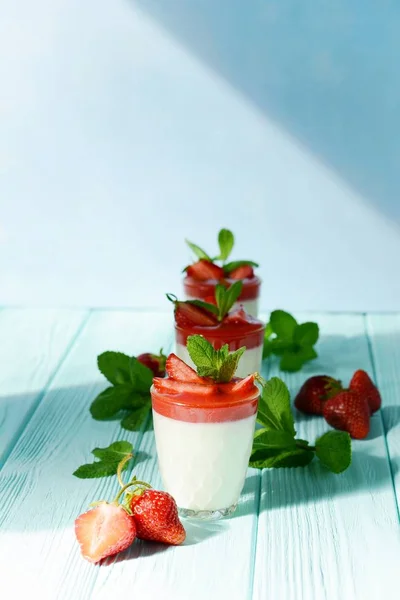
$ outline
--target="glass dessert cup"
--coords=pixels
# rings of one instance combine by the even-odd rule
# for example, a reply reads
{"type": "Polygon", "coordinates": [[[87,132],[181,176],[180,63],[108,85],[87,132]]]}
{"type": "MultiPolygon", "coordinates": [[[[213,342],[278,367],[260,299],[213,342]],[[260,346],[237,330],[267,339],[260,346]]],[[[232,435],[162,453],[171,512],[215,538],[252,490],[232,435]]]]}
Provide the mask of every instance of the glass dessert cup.
{"type": "Polygon", "coordinates": [[[196,368],[190,357],[186,345],[188,336],[196,334],[204,336],[213,346],[217,350],[221,348],[224,344],[228,344],[230,353],[244,346],[246,350],[241,358],[235,375],[238,377],[244,377],[250,374],[261,370],[263,348],[265,328],[264,323],[248,315],[246,322],[223,322],[211,326],[200,325],[180,326],[175,323],[175,351],[177,356],[193,368],[196,368]]]}
{"type": "MultiPolygon", "coordinates": [[[[237,302],[232,309],[238,308],[241,304],[248,314],[256,318],[258,317],[259,309],[259,300],[261,285],[261,279],[256,276],[243,279],[243,288],[237,302]]],[[[189,300],[197,299],[205,301],[211,297],[214,297],[216,285],[222,282],[215,279],[203,280],[196,279],[190,276],[186,276],[183,281],[185,298],[189,300]]],[[[238,280],[227,278],[223,280],[229,286],[238,280]]]]}
{"type": "MultiPolygon", "coordinates": [[[[256,418],[259,390],[253,383],[242,394],[230,394],[229,391],[238,379],[226,384],[217,384],[213,393],[204,394],[191,391],[174,394],[156,391],[153,384],[151,391],[155,437],[160,471],[165,490],[171,494],[176,500],[181,516],[203,520],[215,520],[232,514],[236,508],[245,481],[252,444],[256,418]]],[[[195,386],[201,388],[208,386],[195,386]]]]}

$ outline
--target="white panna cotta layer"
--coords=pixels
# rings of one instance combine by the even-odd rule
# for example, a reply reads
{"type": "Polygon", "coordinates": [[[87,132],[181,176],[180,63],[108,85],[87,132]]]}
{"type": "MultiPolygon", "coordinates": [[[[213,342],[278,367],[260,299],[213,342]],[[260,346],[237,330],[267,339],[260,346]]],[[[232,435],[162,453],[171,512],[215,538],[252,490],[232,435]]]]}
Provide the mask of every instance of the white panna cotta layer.
{"type": "Polygon", "coordinates": [[[179,508],[197,511],[215,511],[227,508],[237,503],[245,481],[254,433],[256,414],[241,420],[211,423],[197,423],[181,421],[166,417],[153,410],[153,419],[159,467],[165,490],[174,497],[179,508]]]}

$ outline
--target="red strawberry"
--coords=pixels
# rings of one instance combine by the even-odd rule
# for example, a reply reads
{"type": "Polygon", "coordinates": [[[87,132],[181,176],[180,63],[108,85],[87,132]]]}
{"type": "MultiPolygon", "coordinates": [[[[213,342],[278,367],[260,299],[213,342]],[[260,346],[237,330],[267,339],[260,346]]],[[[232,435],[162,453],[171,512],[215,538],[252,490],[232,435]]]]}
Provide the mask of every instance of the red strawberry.
{"type": "Polygon", "coordinates": [[[175,545],[182,544],[186,537],[185,529],[179,519],[177,506],[173,497],[169,494],[165,492],[149,489],[138,495],[132,495],[130,506],[136,524],[137,534],[139,539],[150,540],[175,545]]]}
{"type": "Polygon", "coordinates": [[[154,354],[150,353],[144,353],[137,356],[137,360],[147,367],[153,372],[155,377],[164,377],[165,373],[166,356],[161,351],[159,355],[154,354]]]}
{"type": "Polygon", "coordinates": [[[187,393],[199,396],[208,396],[215,393],[215,386],[213,383],[209,384],[203,380],[202,384],[196,383],[189,383],[169,378],[154,378],[153,385],[155,390],[160,393],[175,394],[187,393]]]}
{"type": "Polygon", "coordinates": [[[204,298],[204,302],[215,305],[216,307],[216,300],[215,295],[211,295],[204,298]]]}
{"type": "Polygon", "coordinates": [[[199,376],[194,369],[193,369],[182,360],[173,353],[168,356],[166,363],[166,370],[170,378],[181,382],[190,383],[200,384],[204,385],[208,382],[199,376]]]}
{"type": "Polygon", "coordinates": [[[202,259],[197,262],[189,266],[186,270],[187,275],[195,279],[200,280],[206,280],[210,279],[217,280],[223,278],[224,274],[223,269],[217,265],[205,259],[202,259]]]}
{"type": "Polygon", "coordinates": [[[177,301],[175,304],[175,320],[177,325],[181,327],[190,327],[194,325],[198,325],[211,326],[217,323],[215,316],[203,309],[188,302],[177,301]]]}
{"type": "Polygon", "coordinates": [[[368,435],[370,426],[370,409],[366,398],[361,396],[355,391],[344,390],[332,398],[328,399],[325,403],[323,409],[323,415],[326,420],[331,426],[341,430],[347,431],[353,438],[362,439],[368,435]]]}
{"type": "Polygon", "coordinates": [[[322,415],[324,403],[330,398],[334,396],[342,390],[341,382],[327,375],[320,375],[309,378],[300,389],[295,399],[294,403],[297,409],[306,413],[322,415]]]}
{"type": "Polygon", "coordinates": [[[245,394],[254,388],[254,382],[255,374],[251,374],[244,378],[224,384],[224,390],[229,392],[231,394],[245,394]]]}
{"type": "Polygon", "coordinates": [[[379,391],[369,376],[365,371],[360,369],[355,372],[350,382],[349,389],[358,392],[362,396],[366,398],[370,408],[371,414],[375,412],[380,409],[381,405],[381,397],[379,391]]]}
{"type": "Polygon", "coordinates": [[[249,317],[245,310],[244,310],[242,306],[240,306],[240,307],[233,310],[225,317],[224,322],[227,323],[248,323],[249,321],[249,317]]]}
{"type": "Polygon", "coordinates": [[[130,546],[136,537],[136,526],[133,517],[129,515],[123,507],[103,502],[92,509],[79,516],[75,521],[75,533],[80,546],[83,557],[90,562],[95,563],[108,556],[114,555],[124,550],[130,546]]]}
{"type": "Polygon", "coordinates": [[[249,265],[243,265],[238,267],[229,273],[229,278],[237,280],[254,277],[254,272],[253,268],[249,265]]]}

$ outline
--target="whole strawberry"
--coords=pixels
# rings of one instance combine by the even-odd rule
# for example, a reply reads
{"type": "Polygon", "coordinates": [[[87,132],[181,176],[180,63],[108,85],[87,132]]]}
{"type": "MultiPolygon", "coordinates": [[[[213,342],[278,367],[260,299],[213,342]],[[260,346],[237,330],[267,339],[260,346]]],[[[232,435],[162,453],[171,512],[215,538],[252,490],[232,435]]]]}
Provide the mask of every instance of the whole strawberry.
{"type": "Polygon", "coordinates": [[[185,529],[179,519],[177,506],[173,497],[168,493],[151,489],[148,489],[137,495],[133,494],[130,499],[130,508],[136,524],[137,533],[137,537],[141,539],[155,541],[173,545],[179,545],[185,540],[186,536],[185,529]]]}
{"type": "Polygon", "coordinates": [[[356,391],[344,390],[332,398],[327,400],[323,407],[323,415],[327,422],[333,427],[340,430],[348,432],[352,438],[359,439],[363,439],[368,435],[370,427],[370,410],[369,405],[365,397],[359,395],[356,391]]]}
{"type": "Polygon", "coordinates": [[[324,403],[330,398],[332,398],[342,390],[341,382],[327,375],[318,375],[310,378],[302,385],[295,399],[294,403],[297,409],[309,414],[322,415],[324,403]]]}
{"type": "Polygon", "coordinates": [[[359,369],[354,374],[349,385],[349,389],[358,392],[361,396],[365,397],[368,403],[370,408],[371,414],[375,412],[380,409],[381,405],[381,397],[379,391],[367,373],[363,370],[359,369]]]}
{"type": "Polygon", "coordinates": [[[136,526],[134,520],[121,505],[113,503],[101,502],[94,508],[80,515],[75,521],[75,534],[81,549],[82,556],[90,562],[96,563],[104,558],[118,553],[128,548],[133,542],[136,536],[136,526]]]}
{"type": "Polygon", "coordinates": [[[147,367],[153,372],[155,377],[164,377],[165,371],[166,357],[161,350],[159,355],[154,354],[150,353],[143,353],[137,356],[137,360],[147,367]]]}

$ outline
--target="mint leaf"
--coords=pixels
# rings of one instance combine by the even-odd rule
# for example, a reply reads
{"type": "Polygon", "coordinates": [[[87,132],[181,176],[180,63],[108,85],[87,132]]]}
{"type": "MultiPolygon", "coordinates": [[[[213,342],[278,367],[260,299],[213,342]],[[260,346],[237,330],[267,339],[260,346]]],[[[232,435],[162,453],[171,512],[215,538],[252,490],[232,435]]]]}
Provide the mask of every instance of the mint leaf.
{"type": "Polygon", "coordinates": [[[140,362],[134,357],[130,357],[129,362],[129,370],[131,382],[137,392],[149,393],[150,388],[152,384],[154,374],[151,370],[140,362]]]}
{"type": "Polygon", "coordinates": [[[301,346],[311,346],[315,345],[318,340],[319,334],[319,328],[317,323],[311,322],[306,322],[296,326],[293,333],[293,339],[295,343],[301,346]]]}
{"type": "Polygon", "coordinates": [[[122,419],[121,423],[121,427],[128,430],[132,431],[136,431],[140,429],[143,423],[147,417],[149,413],[151,408],[151,404],[149,403],[141,407],[137,408],[130,412],[127,416],[122,419]]]}
{"type": "Polygon", "coordinates": [[[229,354],[221,366],[219,372],[218,381],[222,382],[222,383],[230,381],[234,375],[238,367],[239,361],[246,349],[247,348],[243,347],[229,354]]]}
{"type": "Polygon", "coordinates": [[[289,433],[285,431],[273,430],[258,430],[261,432],[256,436],[254,437],[252,453],[266,448],[278,448],[276,449],[296,448],[296,443],[293,436],[289,433]]]}
{"type": "Polygon", "coordinates": [[[108,388],[99,394],[92,403],[90,407],[90,411],[93,418],[97,420],[102,420],[110,418],[126,407],[127,404],[132,393],[132,386],[127,384],[126,384],[108,388]]]}
{"type": "Polygon", "coordinates": [[[316,351],[311,347],[305,347],[297,350],[286,350],[283,354],[280,363],[280,370],[288,372],[294,372],[299,371],[302,367],[304,363],[317,357],[316,351]]]}
{"type": "Polygon", "coordinates": [[[276,429],[288,432],[294,437],[296,433],[294,426],[294,420],[290,405],[290,396],[288,388],[282,380],[276,377],[273,377],[263,385],[261,397],[259,401],[259,405],[257,419],[262,424],[268,429],[276,429]]]}
{"type": "Polygon", "coordinates": [[[189,300],[191,301],[186,301],[189,303],[204,309],[211,313],[216,315],[217,317],[219,313],[217,306],[213,304],[199,300],[189,300]]]}
{"type": "Polygon", "coordinates": [[[253,261],[249,260],[241,260],[237,261],[233,261],[228,263],[223,266],[224,274],[228,275],[237,268],[241,266],[248,266],[257,267],[260,265],[259,264],[253,261]]]}
{"type": "MultiPolygon", "coordinates": [[[[119,464],[124,458],[129,456],[133,451],[133,447],[131,443],[126,441],[118,441],[105,448],[96,448],[92,451],[93,455],[101,460],[80,466],[73,474],[75,476],[82,479],[91,478],[96,478],[115,475],[119,464]]],[[[123,465],[122,470],[126,470],[129,460],[123,465]]]]}
{"type": "Polygon", "coordinates": [[[347,469],[351,463],[351,442],[349,434],[346,432],[334,431],[329,431],[316,440],[316,454],[323,465],[333,472],[338,474],[347,469]]]}
{"type": "Polygon", "coordinates": [[[223,284],[217,284],[215,290],[215,296],[218,309],[218,320],[222,321],[227,314],[235,303],[240,295],[243,287],[243,284],[241,280],[238,280],[227,289],[223,284]]]}
{"type": "Polygon", "coordinates": [[[270,318],[270,324],[274,333],[279,337],[292,339],[297,323],[293,316],[286,312],[282,310],[276,310],[271,313],[270,318]]]}
{"type": "Polygon", "coordinates": [[[224,262],[226,261],[232,250],[234,243],[234,235],[230,230],[226,229],[221,229],[218,235],[218,242],[220,250],[220,254],[218,258],[224,262]]]}
{"type": "Polygon", "coordinates": [[[133,451],[133,447],[131,443],[127,441],[121,440],[122,441],[117,441],[111,444],[105,448],[93,448],[92,453],[95,457],[105,461],[111,462],[115,462],[119,463],[122,459],[133,451]]]}
{"type": "Polygon", "coordinates": [[[205,259],[211,262],[212,262],[212,260],[208,254],[201,248],[195,244],[187,240],[185,240],[186,243],[197,257],[200,259],[205,259]]]}
{"type": "Polygon", "coordinates": [[[264,457],[259,451],[255,456],[250,458],[249,466],[256,468],[285,468],[302,467],[307,465],[314,459],[314,453],[309,450],[290,450],[276,453],[275,455],[271,455],[267,452],[264,453],[264,457]]]}
{"type": "Polygon", "coordinates": [[[197,335],[188,336],[187,341],[187,349],[189,353],[190,357],[197,368],[206,367],[211,368],[215,368],[215,356],[216,352],[211,344],[203,336],[197,335]]]}
{"type": "Polygon", "coordinates": [[[100,354],[97,358],[97,363],[100,371],[111,383],[115,385],[127,383],[130,381],[129,368],[129,356],[120,352],[107,351],[100,354]]]}

